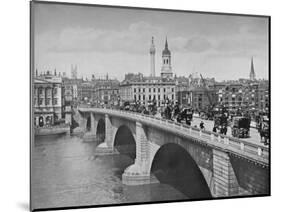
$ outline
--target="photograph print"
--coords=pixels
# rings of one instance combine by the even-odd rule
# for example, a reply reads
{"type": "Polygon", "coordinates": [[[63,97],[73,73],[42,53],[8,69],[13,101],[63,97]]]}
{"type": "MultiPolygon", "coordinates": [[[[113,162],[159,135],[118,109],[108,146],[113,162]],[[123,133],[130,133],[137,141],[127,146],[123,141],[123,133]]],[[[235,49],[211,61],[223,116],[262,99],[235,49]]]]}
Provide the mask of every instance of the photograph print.
{"type": "Polygon", "coordinates": [[[31,86],[31,210],[104,206],[202,200],[264,196],[270,196],[270,16],[218,13],[82,4],[32,1],[30,6],[31,18],[31,62],[30,66],[31,86]]]}

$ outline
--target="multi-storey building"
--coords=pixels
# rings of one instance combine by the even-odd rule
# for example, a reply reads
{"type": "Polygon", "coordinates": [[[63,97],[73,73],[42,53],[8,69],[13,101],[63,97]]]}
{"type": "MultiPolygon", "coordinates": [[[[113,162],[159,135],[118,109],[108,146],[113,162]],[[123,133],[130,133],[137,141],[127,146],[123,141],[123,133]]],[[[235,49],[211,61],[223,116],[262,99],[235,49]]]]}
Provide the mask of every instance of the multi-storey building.
{"type": "Polygon", "coordinates": [[[108,79],[108,76],[104,81],[103,79],[97,80],[95,81],[95,85],[93,89],[92,98],[92,103],[96,105],[110,106],[114,106],[119,105],[119,81],[117,80],[108,79]]]}
{"type": "Polygon", "coordinates": [[[43,75],[38,76],[36,75],[34,81],[34,118],[35,126],[51,125],[58,120],[62,118],[62,80],[60,76],[56,76],[56,72],[53,76],[48,70],[47,73],[43,75]]]}
{"type": "Polygon", "coordinates": [[[219,104],[224,106],[230,110],[240,110],[252,112],[259,111],[268,111],[269,105],[268,84],[264,83],[259,83],[257,80],[255,83],[239,84],[241,83],[221,84],[219,89],[217,89],[218,101],[219,104]]]}
{"type": "Polygon", "coordinates": [[[122,82],[120,86],[120,97],[122,102],[138,102],[146,106],[152,102],[156,102],[157,107],[163,106],[167,101],[172,102],[176,101],[175,92],[175,82],[173,81],[164,81],[163,82],[161,78],[153,78],[147,79],[147,78],[143,80],[145,81],[139,82],[132,82],[134,81],[128,82],[122,82]]]}
{"type": "Polygon", "coordinates": [[[90,81],[83,81],[80,85],[78,92],[80,93],[80,101],[91,101],[92,97],[92,95],[94,88],[94,83],[90,81]]]}
{"type": "Polygon", "coordinates": [[[210,107],[211,106],[215,105],[217,102],[217,97],[215,89],[213,87],[207,89],[203,87],[198,87],[196,88],[191,88],[188,90],[186,90],[178,91],[177,95],[179,104],[183,106],[184,107],[191,107],[196,111],[203,111],[210,107]]]}

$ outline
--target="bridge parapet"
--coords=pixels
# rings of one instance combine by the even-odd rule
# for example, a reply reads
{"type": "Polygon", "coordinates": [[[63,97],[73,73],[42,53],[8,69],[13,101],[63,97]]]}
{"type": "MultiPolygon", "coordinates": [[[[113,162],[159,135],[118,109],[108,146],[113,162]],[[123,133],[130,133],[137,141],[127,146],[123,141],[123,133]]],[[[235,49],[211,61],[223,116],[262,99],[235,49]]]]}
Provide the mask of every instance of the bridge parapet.
{"type": "Polygon", "coordinates": [[[182,137],[191,138],[205,145],[210,146],[214,149],[217,149],[225,151],[258,163],[264,166],[268,166],[269,151],[268,148],[261,144],[232,137],[223,135],[209,131],[204,130],[200,130],[199,128],[186,125],[187,124],[182,124],[161,118],[129,111],[125,111],[112,109],[96,108],[79,108],[78,111],[87,113],[89,112],[95,113],[106,114],[117,117],[123,118],[134,121],[139,122],[145,125],[152,126],[159,129],[164,130],[168,132],[174,133],[182,137]]]}

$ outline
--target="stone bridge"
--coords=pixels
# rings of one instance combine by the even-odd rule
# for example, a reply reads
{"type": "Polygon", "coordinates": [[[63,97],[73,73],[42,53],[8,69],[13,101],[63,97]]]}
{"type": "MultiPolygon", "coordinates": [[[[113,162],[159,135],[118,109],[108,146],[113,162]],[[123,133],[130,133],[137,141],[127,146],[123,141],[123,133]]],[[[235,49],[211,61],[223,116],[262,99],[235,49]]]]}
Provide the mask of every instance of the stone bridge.
{"type": "Polygon", "coordinates": [[[197,128],[155,117],[132,112],[108,109],[96,108],[78,108],[78,112],[76,118],[81,128],[84,132],[84,138],[90,140],[97,136],[102,137],[102,141],[98,146],[96,150],[96,154],[114,154],[117,152],[121,154],[130,153],[130,156],[134,159],[134,163],[125,169],[122,175],[122,182],[127,185],[135,185],[153,183],[156,179],[163,183],[171,184],[192,199],[201,198],[228,197],[250,195],[268,195],[270,191],[269,158],[269,152],[268,148],[259,143],[255,143],[206,131],[202,131],[197,128]]]}

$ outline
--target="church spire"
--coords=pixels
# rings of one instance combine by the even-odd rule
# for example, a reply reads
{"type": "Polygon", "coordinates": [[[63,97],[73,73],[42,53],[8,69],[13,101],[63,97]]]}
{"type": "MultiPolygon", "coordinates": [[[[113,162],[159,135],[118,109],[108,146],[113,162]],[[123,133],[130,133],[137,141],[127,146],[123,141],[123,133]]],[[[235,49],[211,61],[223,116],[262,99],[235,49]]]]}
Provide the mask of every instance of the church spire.
{"type": "Polygon", "coordinates": [[[168,46],[167,37],[166,35],[165,48],[166,49],[168,49],[168,46]]]}
{"type": "Polygon", "coordinates": [[[167,37],[166,35],[165,46],[165,47],[163,51],[162,52],[162,60],[161,77],[164,78],[172,78],[173,74],[172,75],[171,58],[171,53],[169,49],[168,48],[168,44],[167,37]]]}
{"type": "Polygon", "coordinates": [[[255,74],[254,67],[253,58],[252,56],[251,61],[250,75],[250,80],[253,81],[254,81],[256,77],[255,74]]]}

